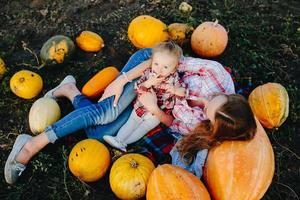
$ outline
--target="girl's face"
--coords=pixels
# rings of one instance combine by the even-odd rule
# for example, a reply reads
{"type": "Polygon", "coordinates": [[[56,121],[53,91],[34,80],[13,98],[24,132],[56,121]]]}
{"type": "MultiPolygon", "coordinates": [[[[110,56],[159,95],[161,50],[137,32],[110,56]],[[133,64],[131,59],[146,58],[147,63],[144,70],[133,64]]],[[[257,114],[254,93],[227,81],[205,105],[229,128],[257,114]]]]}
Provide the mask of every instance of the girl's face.
{"type": "Polygon", "coordinates": [[[211,122],[212,123],[214,123],[215,119],[215,115],[216,113],[220,108],[223,105],[227,102],[227,97],[224,95],[218,95],[213,98],[205,104],[204,111],[206,114],[208,118],[211,122]]]}
{"type": "Polygon", "coordinates": [[[153,72],[160,76],[165,77],[166,77],[175,72],[178,64],[178,59],[173,55],[167,52],[161,51],[163,52],[157,52],[153,54],[152,59],[152,63],[151,67],[153,72]]]}

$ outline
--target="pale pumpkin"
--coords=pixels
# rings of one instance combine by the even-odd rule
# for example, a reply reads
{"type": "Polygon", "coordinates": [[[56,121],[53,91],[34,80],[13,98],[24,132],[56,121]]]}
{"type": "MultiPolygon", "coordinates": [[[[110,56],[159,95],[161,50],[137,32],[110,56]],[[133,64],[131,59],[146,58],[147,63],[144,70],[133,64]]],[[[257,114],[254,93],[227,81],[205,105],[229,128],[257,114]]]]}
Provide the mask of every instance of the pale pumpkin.
{"type": "Polygon", "coordinates": [[[186,24],[180,23],[173,23],[168,26],[168,31],[170,39],[181,45],[188,39],[187,36],[192,30],[193,32],[193,27],[190,26],[186,24]]]}
{"type": "Polygon", "coordinates": [[[129,25],[128,30],[128,37],[135,47],[140,48],[151,48],[155,46],[157,44],[164,41],[168,40],[168,37],[167,28],[166,24],[161,21],[160,20],[148,15],[141,15],[132,20],[129,25]]]}
{"type": "Polygon", "coordinates": [[[147,185],[149,177],[155,167],[151,160],[144,156],[137,154],[126,154],[115,161],[111,169],[110,174],[109,180],[111,188],[114,193],[118,198],[123,199],[138,199],[144,196],[146,192],[147,185]]]}
{"type": "Polygon", "coordinates": [[[84,51],[89,52],[97,52],[101,50],[104,46],[104,42],[101,36],[96,33],[89,31],[82,31],[78,37],[76,39],[76,43],[78,47],[84,51]]]}
{"type": "Polygon", "coordinates": [[[218,24],[218,20],[214,21],[216,22],[205,22],[199,25],[194,31],[191,37],[191,46],[194,52],[203,57],[215,57],[221,55],[225,49],[227,45],[228,41],[228,35],[225,29],[222,25],[218,24]]]}
{"type": "Polygon", "coordinates": [[[66,60],[71,57],[72,53],[74,52],[75,46],[72,40],[68,37],[61,35],[56,35],[47,40],[42,47],[41,51],[40,52],[40,56],[43,63],[42,65],[52,65],[61,64],[66,60]]]}
{"type": "Polygon", "coordinates": [[[41,91],[43,87],[43,81],[40,75],[34,72],[27,70],[22,70],[14,74],[10,80],[10,87],[13,93],[18,96],[25,99],[30,99],[36,97],[41,91]]]}
{"type": "Polygon", "coordinates": [[[268,83],[263,85],[259,86],[252,91],[249,97],[249,103],[254,113],[264,127],[269,128],[276,128],[282,125],[287,118],[289,113],[289,97],[287,92],[285,88],[281,84],[275,83],[268,83]]]}
{"type": "Polygon", "coordinates": [[[220,145],[210,150],[206,162],[204,173],[204,177],[213,199],[218,200],[257,200],[261,199],[271,183],[275,168],[274,153],[269,139],[260,123],[256,119],[257,125],[257,132],[253,140],[247,141],[225,141],[220,145]]]}
{"type": "Polygon", "coordinates": [[[0,58],[0,80],[1,80],[3,76],[6,71],[5,63],[4,63],[3,59],[0,58]]]}
{"type": "Polygon", "coordinates": [[[104,69],[100,71],[95,75],[83,86],[82,90],[82,94],[90,98],[96,98],[100,96],[101,94],[110,83],[115,79],[116,79],[119,74],[119,72],[115,67],[111,66],[110,67],[104,68],[104,69]]]}
{"type": "Polygon", "coordinates": [[[35,134],[39,134],[45,130],[45,128],[59,120],[61,115],[61,111],[59,106],[55,100],[51,98],[41,98],[37,100],[36,100],[32,106],[31,107],[29,114],[29,124],[31,132],[35,134]]]}
{"type": "Polygon", "coordinates": [[[98,141],[94,139],[86,139],[77,143],[73,148],[69,156],[68,162],[69,168],[73,174],[73,175],[77,177],[81,180],[87,182],[93,182],[98,180],[104,176],[110,164],[110,154],[108,150],[105,145],[98,141]]]}
{"type": "Polygon", "coordinates": [[[179,10],[185,13],[188,13],[192,11],[193,7],[189,4],[186,2],[182,2],[179,6],[179,10]]]}
{"type": "Polygon", "coordinates": [[[189,200],[210,200],[210,196],[207,190],[204,185],[200,180],[200,179],[188,171],[176,166],[168,164],[164,164],[157,167],[152,173],[149,180],[147,190],[147,195],[146,193],[147,200],[172,200],[176,199],[189,200]]]}

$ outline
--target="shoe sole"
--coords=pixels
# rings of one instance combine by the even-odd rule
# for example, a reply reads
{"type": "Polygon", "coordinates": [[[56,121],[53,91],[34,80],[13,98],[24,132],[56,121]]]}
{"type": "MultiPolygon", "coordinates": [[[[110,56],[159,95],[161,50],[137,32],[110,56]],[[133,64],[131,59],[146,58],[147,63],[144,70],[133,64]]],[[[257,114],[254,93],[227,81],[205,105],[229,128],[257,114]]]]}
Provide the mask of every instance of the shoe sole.
{"type": "Polygon", "coordinates": [[[18,136],[13,146],[13,148],[10,154],[9,155],[7,160],[5,164],[5,173],[4,171],[6,182],[10,184],[14,184],[13,183],[11,180],[11,168],[10,166],[15,159],[15,158],[27,141],[32,138],[31,136],[24,134],[22,134],[18,136]]]}

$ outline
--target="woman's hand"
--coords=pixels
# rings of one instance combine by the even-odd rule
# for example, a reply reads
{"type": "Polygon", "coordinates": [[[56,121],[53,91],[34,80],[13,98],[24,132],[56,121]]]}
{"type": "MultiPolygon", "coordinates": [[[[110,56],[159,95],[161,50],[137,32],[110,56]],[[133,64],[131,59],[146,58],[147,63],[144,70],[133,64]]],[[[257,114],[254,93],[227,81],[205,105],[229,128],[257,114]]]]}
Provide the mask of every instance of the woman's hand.
{"type": "Polygon", "coordinates": [[[98,101],[99,102],[109,97],[114,96],[115,96],[115,98],[113,104],[114,108],[116,106],[121,95],[123,91],[124,86],[126,83],[126,81],[123,76],[120,76],[112,82],[105,90],[102,96],[98,101]]]}
{"type": "Polygon", "coordinates": [[[146,109],[147,110],[151,113],[153,113],[158,109],[159,109],[158,105],[157,104],[157,97],[154,91],[153,90],[152,88],[150,91],[151,92],[145,92],[141,93],[138,97],[138,100],[146,109]]]}

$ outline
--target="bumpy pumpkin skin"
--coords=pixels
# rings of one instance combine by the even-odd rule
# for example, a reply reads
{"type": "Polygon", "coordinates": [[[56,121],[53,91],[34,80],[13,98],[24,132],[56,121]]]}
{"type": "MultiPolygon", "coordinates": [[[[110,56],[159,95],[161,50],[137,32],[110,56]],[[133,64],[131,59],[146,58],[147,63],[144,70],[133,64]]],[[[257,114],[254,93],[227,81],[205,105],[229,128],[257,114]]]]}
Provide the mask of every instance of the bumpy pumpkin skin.
{"type": "Polygon", "coordinates": [[[60,107],[59,106],[55,100],[51,98],[41,98],[36,101],[35,101],[30,110],[29,115],[29,124],[31,132],[35,134],[38,134],[44,131],[47,126],[51,125],[60,119],[61,113],[60,107]]]}
{"type": "Polygon", "coordinates": [[[268,83],[263,85],[259,86],[252,91],[249,97],[249,103],[254,113],[265,128],[276,128],[282,125],[288,116],[289,112],[289,97],[287,92],[283,86],[277,83],[268,83]]]}
{"type": "Polygon", "coordinates": [[[140,48],[151,48],[155,46],[157,44],[164,41],[168,40],[167,26],[161,21],[151,16],[145,15],[141,15],[132,20],[128,28],[128,37],[135,47],[140,48]]]}
{"type": "Polygon", "coordinates": [[[44,65],[52,65],[61,64],[71,56],[74,51],[75,47],[73,41],[69,38],[65,36],[61,35],[56,35],[47,40],[44,44],[41,50],[40,55],[42,61],[44,65]]]}
{"type": "Polygon", "coordinates": [[[43,87],[43,81],[41,77],[41,76],[34,72],[27,70],[21,70],[13,75],[13,76],[10,80],[10,87],[13,93],[18,96],[25,99],[31,99],[38,95],[41,91],[43,87]]]}
{"type": "Polygon", "coordinates": [[[181,45],[187,40],[187,36],[192,30],[193,32],[193,27],[188,26],[187,24],[179,23],[173,23],[168,26],[168,31],[170,38],[170,39],[174,41],[180,45],[181,45]]]}
{"type": "Polygon", "coordinates": [[[94,139],[85,139],[76,144],[73,148],[69,156],[68,162],[69,164],[69,168],[73,174],[73,175],[77,177],[81,180],[87,182],[93,182],[98,180],[104,176],[110,164],[110,154],[108,150],[105,145],[94,139]]]}
{"type": "Polygon", "coordinates": [[[177,166],[172,165],[168,164],[164,164],[157,167],[152,173],[149,180],[147,190],[147,195],[146,193],[147,200],[171,200],[175,199],[190,200],[210,200],[210,196],[207,190],[204,185],[199,178],[195,176],[191,173],[177,166]]]}
{"type": "Polygon", "coordinates": [[[228,41],[228,35],[225,29],[222,25],[218,24],[218,21],[214,22],[205,22],[199,25],[194,31],[191,37],[191,46],[194,52],[203,57],[215,57],[221,55],[225,49],[227,45],[228,41]]]}
{"type": "Polygon", "coordinates": [[[92,77],[83,87],[82,89],[82,93],[86,96],[90,98],[98,98],[105,89],[112,81],[116,79],[119,74],[119,71],[114,67],[113,66],[105,68],[92,77]]]}
{"type": "Polygon", "coordinates": [[[274,154],[271,144],[266,133],[257,119],[257,132],[253,140],[247,141],[227,141],[216,147],[210,150],[206,162],[204,173],[204,177],[211,195],[213,199],[218,200],[258,200],[262,198],[272,181],[275,167],[274,154]]]}
{"type": "Polygon", "coordinates": [[[6,71],[5,63],[4,63],[3,59],[0,58],[0,80],[1,80],[3,76],[6,71]]]}
{"type": "Polygon", "coordinates": [[[97,52],[101,50],[104,46],[104,42],[101,36],[96,33],[89,31],[82,31],[78,37],[76,39],[76,43],[78,47],[84,51],[89,52],[97,52]]]}
{"type": "Polygon", "coordinates": [[[112,190],[118,198],[123,199],[139,199],[145,195],[148,181],[151,174],[155,167],[151,160],[146,157],[139,154],[126,154],[115,161],[111,169],[109,178],[110,184],[112,190]]]}

